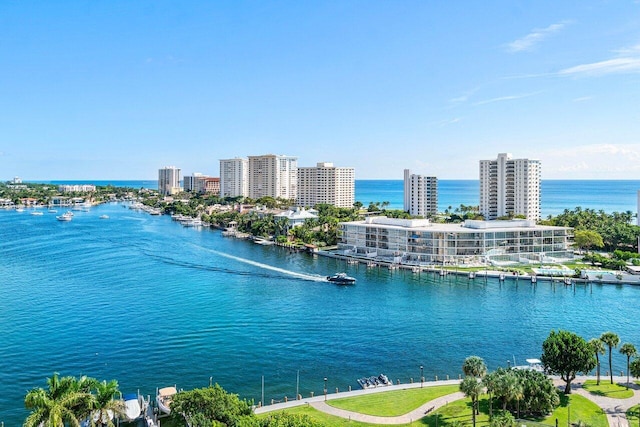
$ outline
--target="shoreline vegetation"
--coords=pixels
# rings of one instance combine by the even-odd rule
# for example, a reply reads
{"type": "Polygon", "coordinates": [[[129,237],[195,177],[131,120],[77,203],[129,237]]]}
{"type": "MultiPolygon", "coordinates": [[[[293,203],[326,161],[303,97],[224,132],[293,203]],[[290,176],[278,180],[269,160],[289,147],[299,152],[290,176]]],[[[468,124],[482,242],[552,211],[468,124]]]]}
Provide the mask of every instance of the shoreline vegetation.
{"type": "MultiPolygon", "coordinates": [[[[339,208],[324,204],[312,207],[317,211],[317,218],[309,219],[292,228],[286,218],[274,216],[294,206],[294,201],[267,197],[254,200],[241,197],[225,198],[205,194],[183,193],[173,197],[161,198],[155,190],[108,186],[97,186],[95,192],[59,193],[57,186],[49,184],[24,184],[17,186],[6,183],[0,185],[0,208],[49,207],[55,200],[63,206],[89,202],[94,205],[111,201],[126,201],[153,214],[164,214],[185,220],[185,226],[194,224],[214,227],[223,231],[223,235],[251,239],[263,244],[273,244],[295,251],[308,251],[343,259],[348,263],[393,269],[410,270],[415,273],[430,272],[442,275],[462,275],[470,278],[495,277],[502,279],[529,280],[536,275],[531,265],[496,266],[419,266],[408,264],[402,265],[360,257],[349,256],[336,253],[339,223],[358,220],[374,215],[382,215],[393,218],[412,218],[406,211],[387,209],[389,202],[371,202],[367,208],[357,201],[352,208],[339,208]]],[[[573,227],[575,236],[575,249],[579,257],[576,261],[557,264],[562,270],[556,275],[538,275],[542,280],[563,281],[567,284],[582,283],[623,283],[623,269],[630,265],[640,266],[640,255],[637,250],[640,227],[632,224],[634,215],[631,211],[607,214],[602,210],[576,208],[572,210],[566,209],[559,215],[540,220],[538,224],[573,227]],[[590,270],[588,278],[582,277],[581,270],[590,270]]],[[[477,206],[461,204],[458,208],[448,207],[444,212],[428,219],[434,222],[458,223],[468,219],[482,219],[477,206]]]]}

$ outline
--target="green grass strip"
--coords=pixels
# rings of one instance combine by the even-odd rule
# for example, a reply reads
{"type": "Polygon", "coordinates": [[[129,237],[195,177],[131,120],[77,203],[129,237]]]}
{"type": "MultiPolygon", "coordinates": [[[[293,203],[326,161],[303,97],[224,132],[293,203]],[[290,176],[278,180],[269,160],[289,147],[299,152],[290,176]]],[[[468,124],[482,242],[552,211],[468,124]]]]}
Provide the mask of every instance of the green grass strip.
{"type": "Polygon", "coordinates": [[[459,391],[459,385],[446,385],[439,386],[398,390],[332,400],[326,402],[333,407],[369,415],[380,416],[398,416],[406,414],[426,403],[436,398],[450,394],[459,391]]]}
{"type": "Polygon", "coordinates": [[[611,384],[609,380],[605,380],[601,379],[600,385],[596,385],[597,381],[595,380],[588,380],[583,384],[583,388],[588,391],[592,394],[599,396],[603,396],[611,398],[622,399],[626,399],[632,397],[634,393],[632,389],[627,389],[626,385],[616,384],[611,384]]]}

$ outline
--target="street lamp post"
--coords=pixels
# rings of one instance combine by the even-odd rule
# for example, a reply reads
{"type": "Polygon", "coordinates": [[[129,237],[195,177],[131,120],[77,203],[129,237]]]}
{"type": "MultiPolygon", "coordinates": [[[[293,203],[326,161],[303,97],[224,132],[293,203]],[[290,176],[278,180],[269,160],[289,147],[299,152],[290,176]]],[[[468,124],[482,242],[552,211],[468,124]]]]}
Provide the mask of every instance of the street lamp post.
{"type": "Polygon", "coordinates": [[[423,372],[423,365],[420,365],[420,369],[421,373],[420,375],[421,381],[421,388],[423,388],[424,377],[423,372]]]}
{"type": "Polygon", "coordinates": [[[327,377],[324,377],[324,399],[326,402],[327,398],[327,377]]]}

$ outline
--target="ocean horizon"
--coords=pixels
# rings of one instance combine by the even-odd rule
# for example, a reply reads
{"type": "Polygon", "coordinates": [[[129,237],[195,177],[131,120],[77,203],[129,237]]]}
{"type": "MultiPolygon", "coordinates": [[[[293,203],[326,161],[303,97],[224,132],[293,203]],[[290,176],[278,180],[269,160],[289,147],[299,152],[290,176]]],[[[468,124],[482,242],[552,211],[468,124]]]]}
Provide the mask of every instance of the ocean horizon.
{"type": "MultiPolygon", "coordinates": [[[[558,215],[566,209],[570,210],[580,207],[586,209],[602,210],[608,213],[630,211],[637,214],[638,202],[638,192],[640,188],[640,180],[542,180],[541,185],[541,217],[546,218],[550,215],[558,215]]],[[[388,209],[404,209],[403,180],[355,180],[355,199],[366,207],[372,202],[388,202],[388,209]]],[[[454,210],[462,204],[477,206],[479,202],[479,180],[438,180],[438,210],[443,213],[445,209],[454,210]]],[[[157,180],[53,180],[49,181],[27,181],[31,182],[57,185],[64,184],[92,184],[100,186],[106,186],[157,189],[157,180]]]]}

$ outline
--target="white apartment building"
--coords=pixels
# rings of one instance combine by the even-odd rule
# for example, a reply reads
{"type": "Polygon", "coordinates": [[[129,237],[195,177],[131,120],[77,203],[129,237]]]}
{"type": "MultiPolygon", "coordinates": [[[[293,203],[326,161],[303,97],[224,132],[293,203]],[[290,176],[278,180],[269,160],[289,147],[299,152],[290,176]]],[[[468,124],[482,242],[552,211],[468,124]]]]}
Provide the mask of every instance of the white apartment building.
{"type": "Polygon", "coordinates": [[[297,199],[297,157],[267,154],[260,156],[248,156],[249,170],[249,198],[256,199],[267,196],[276,198],[293,199],[297,199]]]}
{"type": "Polygon", "coordinates": [[[361,221],[339,223],[339,249],[348,255],[356,255],[399,263],[422,264],[534,263],[551,262],[573,258],[573,229],[568,227],[544,226],[538,225],[532,220],[490,221],[467,220],[463,223],[432,223],[427,219],[396,219],[383,217],[371,217],[361,221]]]}
{"type": "Polygon", "coordinates": [[[509,216],[523,215],[530,220],[538,220],[540,216],[540,176],[541,168],[539,160],[525,159],[513,159],[510,153],[499,153],[497,160],[480,160],[479,165],[480,191],[480,213],[488,220],[509,216]]]}
{"type": "Polygon", "coordinates": [[[166,166],[166,167],[159,169],[158,182],[158,190],[159,194],[164,196],[176,194],[182,191],[182,189],[180,186],[180,168],[176,168],[175,166],[166,166]]]}
{"type": "Polygon", "coordinates": [[[322,162],[313,167],[299,167],[297,174],[297,196],[296,205],[301,206],[313,207],[317,204],[327,204],[344,208],[352,208],[355,201],[355,172],[353,167],[335,167],[332,163],[322,162]]]}
{"type": "Polygon", "coordinates": [[[249,197],[249,160],[245,158],[236,158],[232,159],[220,159],[220,197],[249,197]]]}
{"type": "Polygon", "coordinates": [[[437,214],[438,210],[437,178],[415,174],[411,174],[410,169],[404,169],[404,210],[414,216],[421,216],[425,218],[437,214]]]}
{"type": "Polygon", "coordinates": [[[59,185],[58,187],[58,191],[63,193],[80,192],[92,192],[96,191],[96,187],[95,185],[87,184],[77,184],[75,185],[59,185]]]}

